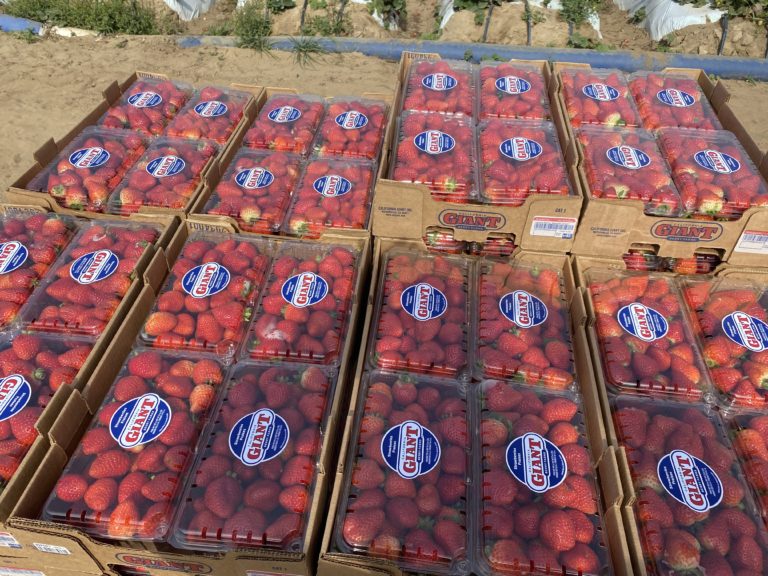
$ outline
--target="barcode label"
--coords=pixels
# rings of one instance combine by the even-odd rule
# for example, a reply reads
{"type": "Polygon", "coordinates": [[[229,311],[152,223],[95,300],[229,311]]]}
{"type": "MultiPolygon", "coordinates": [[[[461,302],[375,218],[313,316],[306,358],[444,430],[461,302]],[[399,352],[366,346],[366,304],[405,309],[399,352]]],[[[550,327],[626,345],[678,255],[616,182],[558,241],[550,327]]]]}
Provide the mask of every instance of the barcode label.
{"type": "Polygon", "coordinates": [[[46,576],[43,572],[35,570],[18,569],[14,568],[6,567],[0,567],[0,576],[46,576]]]}
{"type": "Polygon", "coordinates": [[[9,533],[5,532],[0,532],[0,547],[21,549],[22,547],[20,543],[9,533]]]}
{"type": "Polygon", "coordinates": [[[564,239],[572,239],[575,233],[578,220],[576,218],[554,217],[549,217],[535,216],[533,220],[530,232],[531,236],[543,236],[564,239]]]}
{"type": "Polygon", "coordinates": [[[761,254],[768,254],[768,231],[745,230],[742,234],[734,249],[734,252],[739,252],[761,254]]]}
{"type": "Polygon", "coordinates": [[[33,543],[33,546],[38,550],[42,552],[63,555],[71,555],[70,551],[66,548],[61,546],[52,545],[40,543],[33,543]]]}

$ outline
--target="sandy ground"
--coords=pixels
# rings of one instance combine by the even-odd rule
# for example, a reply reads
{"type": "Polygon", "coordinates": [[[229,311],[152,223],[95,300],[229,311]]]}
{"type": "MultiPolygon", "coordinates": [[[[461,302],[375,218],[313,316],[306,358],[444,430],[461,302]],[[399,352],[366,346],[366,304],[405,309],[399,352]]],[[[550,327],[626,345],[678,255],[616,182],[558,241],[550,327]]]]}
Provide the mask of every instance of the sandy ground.
{"type": "Polygon", "coordinates": [[[768,83],[760,83],[731,80],[724,80],[726,86],[731,94],[730,104],[734,112],[763,152],[768,151],[768,119],[765,114],[768,104],[768,83]]]}

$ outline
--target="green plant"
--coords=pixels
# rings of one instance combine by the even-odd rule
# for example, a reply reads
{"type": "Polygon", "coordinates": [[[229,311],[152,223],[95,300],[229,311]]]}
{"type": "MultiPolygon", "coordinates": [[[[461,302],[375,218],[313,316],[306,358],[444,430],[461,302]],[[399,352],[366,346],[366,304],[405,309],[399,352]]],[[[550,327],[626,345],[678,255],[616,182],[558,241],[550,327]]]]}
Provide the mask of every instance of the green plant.
{"type": "Polygon", "coordinates": [[[407,15],[406,4],[406,0],[372,0],[369,6],[369,8],[379,14],[386,26],[392,23],[399,27],[400,23],[404,21],[407,15]]]}
{"type": "Polygon", "coordinates": [[[483,56],[481,57],[481,61],[491,61],[502,62],[507,60],[495,53],[494,54],[487,56],[483,56]]]}
{"type": "Polygon", "coordinates": [[[546,21],[546,16],[544,12],[531,7],[526,1],[523,14],[521,15],[521,19],[525,22],[530,22],[532,26],[542,23],[546,21]]]}
{"type": "Polygon", "coordinates": [[[318,55],[323,55],[327,53],[318,40],[314,38],[304,37],[292,38],[290,40],[293,46],[294,62],[302,68],[315,64],[318,60],[318,55]]]}
{"type": "Polygon", "coordinates": [[[5,7],[6,14],[30,19],[62,27],[73,27],[91,30],[104,34],[156,34],[159,30],[157,17],[152,7],[138,0],[10,0],[5,7]]]}
{"type": "Polygon", "coordinates": [[[572,48],[583,49],[590,49],[602,52],[607,52],[614,49],[612,46],[591,38],[586,37],[578,33],[573,33],[568,42],[568,46],[572,48]]]}
{"type": "Polygon", "coordinates": [[[474,56],[472,50],[468,50],[470,49],[466,50],[463,57],[465,61],[470,62],[471,62],[474,56]]]}
{"type": "Polygon", "coordinates": [[[233,35],[234,31],[234,20],[227,20],[211,26],[206,29],[205,34],[213,36],[229,36],[233,35]]]}
{"type": "Polygon", "coordinates": [[[318,9],[326,12],[323,14],[307,16],[301,31],[302,35],[307,36],[319,35],[320,36],[339,36],[344,35],[349,28],[350,24],[348,17],[338,11],[335,3],[331,1],[321,0],[323,7],[318,9]]]}
{"type": "Polygon", "coordinates": [[[454,11],[466,10],[471,11],[474,16],[474,23],[477,25],[482,25],[485,19],[485,12],[493,5],[500,5],[500,0],[454,0],[454,11]]]}
{"type": "Polygon", "coordinates": [[[26,30],[14,32],[12,35],[16,38],[24,41],[30,44],[38,42],[40,40],[40,36],[31,29],[26,29],[26,30]]]}
{"type": "Polygon", "coordinates": [[[567,22],[569,27],[569,44],[573,43],[575,34],[574,29],[587,21],[590,17],[594,15],[602,4],[602,0],[562,0],[562,9],[560,13],[561,18],[567,22]]]}
{"type": "Polygon", "coordinates": [[[638,25],[642,23],[647,17],[646,9],[644,6],[636,10],[629,18],[627,22],[634,25],[638,25]]]}
{"type": "Polygon", "coordinates": [[[271,33],[271,16],[267,6],[260,0],[252,0],[244,5],[241,9],[236,12],[234,20],[233,32],[238,38],[238,44],[240,47],[249,48],[262,52],[269,52],[272,46],[269,38],[271,33]]]}
{"type": "Polygon", "coordinates": [[[269,9],[272,13],[280,13],[288,9],[294,8],[296,6],[296,2],[293,0],[267,0],[267,4],[269,9]]]}

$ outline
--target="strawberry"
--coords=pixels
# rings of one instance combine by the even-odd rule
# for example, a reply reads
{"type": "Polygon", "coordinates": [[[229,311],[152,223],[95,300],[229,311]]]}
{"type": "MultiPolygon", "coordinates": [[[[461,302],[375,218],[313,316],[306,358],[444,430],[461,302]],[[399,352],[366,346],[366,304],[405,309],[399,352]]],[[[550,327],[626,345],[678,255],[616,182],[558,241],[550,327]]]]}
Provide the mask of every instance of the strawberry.
{"type": "Polygon", "coordinates": [[[318,136],[314,144],[316,153],[322,157],[339,157],[372,160],[376,159],[380,152],[387,123],[388,107],[385,102],[372,100],[340,98],[333,98],[328,101],[326,114],[318,130],[318,136]]]}
{"type": "Polygon", "coordinates": [[[692,128],[712,130],[721,130],[721,125],[706,96],[695,79],[682,75],[639,72],[628,77],[630,90],[637,104],[644,128],[651,130],[668,127],[679,128],[692,128]]]}
{"type": "Polygon", "coordinates": [[[122,128],[130,130],[135,130],[143,134],[156,136],[162,133],[168,123],[185,103],[191,94],[190,88],[184,85],[167,80],[162,80],[148,77],[138,79],[125,90],[121,97],[99,120],[98,124],[107,128],[122,128]]]}
{"type": "Polygon", "coordinates": [[[694,536],[689,533],[678,530],[671,530],[666,533],[666,538],[664,554],[664,559],[669,566],[674,570],[684,570],[696,568],[700,562],[700,547],[694,536]]]}
{"type": "Polygon", "coordinates": [[[540,536],[542,543],[550,547],[556,552],[563,552],[571,549],[576,545],[575,530],[572,520],[569,515],[565,512],[554,510],[544,515],[541,520],[541,527],[540,536]]]}
{"type": "Polygon", "coordinates": [[[429,112],[462,115],[470,117],[474,115],[474,105],[476,93],[474,75],[470,67],[464,62],[448,60],[441,60],[429,61],[425,60],[412,62],[407,73],[404,90],[403,110],[408,111],[429,112]]]}
{"type": "Polygon", "coordinates": [[[479,117],[481,120],[491,118],[544,119],[549,119],[551,115],[546,83],[539,67],[519,62],[485,62],[481,64],[479,75],[480,87],[479,117]]]}
{"type": "Polygon", "coordinates": [[[307,156],[310,151],[311,145],[324,113],[324,102],[320,98],[304,95],[296,96],[288,94],[278,94],[270,98],[261,109],[258,117],[243,139],[243,146],[255,149],[261,149],[295,153],[301,156],[307,156]]]}
{"type": "Polygon", "coordinates": [[[375,509],[364,509],[347,515],[344,520],[343,529],[343,537],[345,542],[350,546],[355,548],[360,547],[366,548],[377,535],[384,520],[384,511],[375,509]]]}
{"type": "Polygon", "coordinates": [[[576,127],[586,124],[603,124],[612,126],[638,127],[641,121],[632,98],[626,78],[620,71],[606,69],[562,68],[559,73],[566,109],[572,125],[576,127]]]}
{"type": "Polygon", "coordinates": [[[117,493],[117,484],[115,480],[111,478],[102,478],[93,482],[88,488],[83,495],[83,499],[87,506],[96,512],[104,512],[114,503],[117,493]]]}
{"type": "Polygon", "coordinates": [[[179,138],[206,139],[222,144],[226,143],[230,135],[234,131],[243,115],[244,109],[251,97],[248,93],[225,89],[206,87],[200,92],[191,97],[186,105],[174,118],[168,126],[165,132],[167,136],[179,138]]]}
{"type": "Polygon", "coordinates": [[[56,494],[58,498],[64,502],[75,502],[83,498],[89,487],[87,482],[80,474],[69,474],[61,477],[56,487],[56,494]]]}

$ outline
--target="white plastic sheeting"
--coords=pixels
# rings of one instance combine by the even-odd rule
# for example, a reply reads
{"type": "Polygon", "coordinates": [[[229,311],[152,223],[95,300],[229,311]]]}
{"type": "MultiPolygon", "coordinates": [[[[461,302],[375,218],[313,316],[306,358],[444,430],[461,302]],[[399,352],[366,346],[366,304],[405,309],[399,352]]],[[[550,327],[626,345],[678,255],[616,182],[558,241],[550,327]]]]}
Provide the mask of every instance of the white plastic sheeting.
{"type": "Polygon", "coordinates": [[[707,7],[695,7],[691,5],[682,5],[672,0],[614,0],[615,4],[620,8],[633,14],[642,8],[645,9],[646,17],[642,24],[647,30],[653,41],[659,41],[669,34],[675,31],[691,25],[702,25],[719,21],[724,12],[707,7]]]}
{"type": "MultiPolygon", "coordinates": [[[[164,0],[165,4],[175,12],[183,21],[189,21],[199,17],[209,11],[214,4],[216,0],[164,0]]],[[[241,0],[237,0],[239,5],[241,0]]]]}

